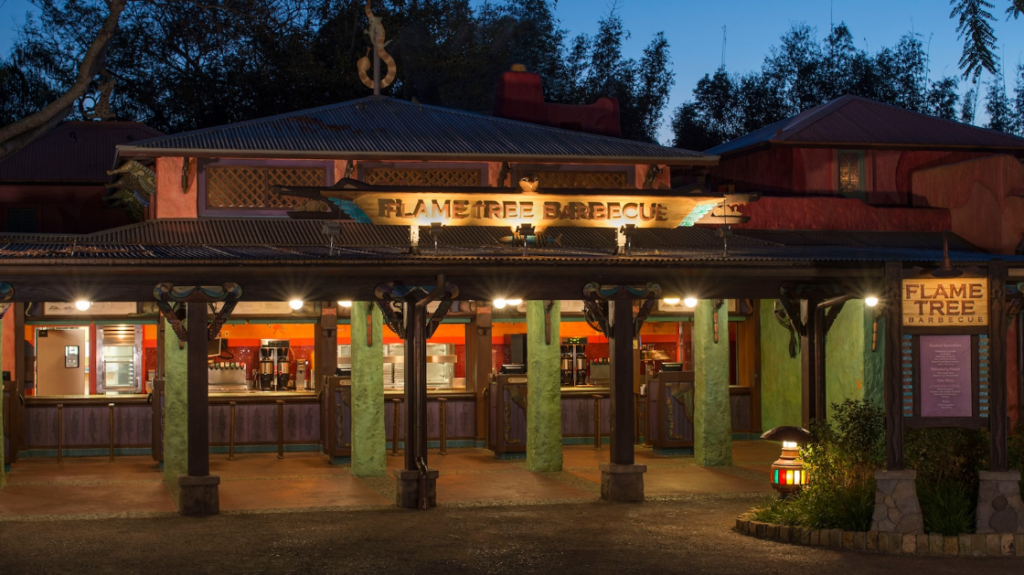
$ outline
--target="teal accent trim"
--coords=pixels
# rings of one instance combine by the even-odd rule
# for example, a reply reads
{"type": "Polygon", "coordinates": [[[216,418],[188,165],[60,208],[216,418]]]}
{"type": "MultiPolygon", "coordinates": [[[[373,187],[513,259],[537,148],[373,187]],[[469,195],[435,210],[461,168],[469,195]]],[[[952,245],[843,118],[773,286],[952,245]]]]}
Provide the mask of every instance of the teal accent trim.
{"type": "Polygon", "coordinates": [[[139,319],[135,318],[115,319],[77,319],[60,320],[56,319],[40,319],[32,320],[26,319],[25,326],[88,326],[94,324],[98,326],[107,325],[156,325],[156,319],[139,319]]]}
{"type": "Polygon", "coordinates": [[[4,467],[4,473],[10,473],[11,467],[11,465],[9,464],[5,464],[4,467]]]}
{"type": "Polygon", "coordinates": [[[328,198],[329,201],[334,204],[343,212],[354,220],[355,222],[365,224],[372,224],[372,222],[365,212],[355,204],[355,202],[351,200],[346,200],[339,198],[328,198]]]}
{"type": "Polygon", "coordinates": [[[664,457],[682,457],[694,455],[694,449],[691,447],[685,447],[683,448],[655,448],[652,450],[654,454],[664,457]]]}
{"type": "MultiPolygon", "coordinates": [[[[278,449],[277,444],[273,445],[236,445],[235,450],[236,453],[276,453],[278,449]]],[[[314,452],[322,450],[320,444],[287,444],[283,447],[285,452],[314,452]]],[[[226,454],[230,451],[229,446],[211,446],[209,452],[215,454],[226,454]]]]}
{"type": "Polygon", "coordinates": [[[737,441],[742,440],[758,440],[761,438],[761,434],[756,433],[744,432],[733,432],[732,435],[732,439],[737,441]]]}
{"type": "MultiPolygon", "coordinates": [[[[109,455],[109,448],[84,448],[82,449],[63,449],[62,452],[63,457],[100,457],[109,455]]],[[[31,449],[18,452],[20,457],[31,458],[57,458],[57,449],[31,449]]],[[[135,456],[152,455],[151,448],[114,448],[115,457],[122,456],[135,456]]]]}
{"type": "Polygon", "coordinates": [[[716,204],[705,204],[696,206],[686,215],[678,227],[691,227],[698,221],[708,213],[712,211],[716,204]]]}
{"type": "Polygon", "coordinates": [[[351,465],[351,457],[334,457],[329,460],[330,465],[351,465]]]}
{"type": "Polygon", "coordinates": [[[494,454],[494,458],[500,460],[526,460],[526,452],[520,453],[510,453],[494,454]]]}
{"type": "MultiPolygon", "coordinates": [[[[593,445],[593,436],[589,437],[563,437],[562,441],[562,445],[593,445]]],[[[610,438],[602,436],[602,443],[604,445],[610,443],[610,438]]]]}

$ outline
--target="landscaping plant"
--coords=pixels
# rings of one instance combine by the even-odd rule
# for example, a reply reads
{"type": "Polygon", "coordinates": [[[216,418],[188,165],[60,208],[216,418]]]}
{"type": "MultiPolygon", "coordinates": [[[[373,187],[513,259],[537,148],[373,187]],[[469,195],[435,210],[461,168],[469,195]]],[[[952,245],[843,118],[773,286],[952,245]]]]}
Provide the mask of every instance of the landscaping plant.
{"type": "Polygon", "coordinates": [[[917,470],[917,490],[926,532],[947,535],[955,535],[974,532],[979,479],[978,470],[988,469],[989,443],[987,431],[953,428],[909,429],[906,434],[904,450],[905,468],[917,470]]]}

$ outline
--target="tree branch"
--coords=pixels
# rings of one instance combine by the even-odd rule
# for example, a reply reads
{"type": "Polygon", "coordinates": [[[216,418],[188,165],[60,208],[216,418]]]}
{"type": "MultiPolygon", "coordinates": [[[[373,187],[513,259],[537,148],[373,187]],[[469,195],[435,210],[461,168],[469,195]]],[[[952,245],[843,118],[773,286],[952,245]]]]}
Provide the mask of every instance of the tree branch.
{"type": "Polygon", "coordinates": [[[43,134],[62,120],[73,106],[74,102],[85,94],[96,75],[103,69],[107,50],[117,31],[119,19],[126,6],[127,0],[109,0],[110,12],[93,42],[85,54],[79,68],[79,72],[75,82],[68,91],[41,110],[0,129],[0,159],[23,147],[43,134]]]}

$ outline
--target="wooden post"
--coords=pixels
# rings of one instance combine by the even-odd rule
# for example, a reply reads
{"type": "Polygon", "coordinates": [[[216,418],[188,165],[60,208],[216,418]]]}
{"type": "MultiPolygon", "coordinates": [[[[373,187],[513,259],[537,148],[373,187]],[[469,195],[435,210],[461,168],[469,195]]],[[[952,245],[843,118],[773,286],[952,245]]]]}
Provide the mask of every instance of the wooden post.
{"type": "Polygon", "coordinates": [[[114,462],[115,442],[115,403],[108,403],[109,413],[109,462],[114,462]]]}
{"type": "Polygon", "coordinates": [[[158,379],[165,380],[165,320],[162,314],[157,316],[156,347],[156,367],[154,380],[158,379]]]}
{"type": "Polygon", "coordinates": [[[818,370],[820,366],[817,356],[821,348],[818,344],[818,323],[817,301],[802,299],[800,303],[800,320],[803,325],[803,330],[800,336],[801,380],[802,398],[802,424],[803,428],[809,428],[811,422],[823,416],[818,411],[819,404],[818,391],[818,370]]]}
{"type": "Polygon", "coordinates": [[[446,445],[447,441],[446,424],[446,410],[447,398],[438,398],[439,412],[440,436],[440,442],[439,455],[447,455],[446,445]]]}
{"type": "Polygon", "coordinates": [[[188,379],[187,383],[188,437],[187,458],[188,476],[209,476],[209,431],[208,427],[209,413],[207,351],[208,347],[207,316],[207,301],[187,302],[187,367],[188,379]]]}
{"type": "Polygon", "coordinates": [[[611,325],[609,326],[610,386],[610,463],[620,465],[634,465],[633,408],[633,350],[634,330],[632,300],[614,300],[609,302],[609,317],[611,325]]]}
{"type": "Polygon", "coordinates": [[[151,447],[152,459],[157,462],[163,462],[163,452],[164,410],[163,406],[165,389],[165,381],[160,371],[161,374],[154,379],[150,398],[152,413],[151,436],[151,447]]]}
{"type": "Polygon", "coordinates": [[[277,408],[277,428],[278,450],[277,459],[284,459],[284,432],[285,428],[284,423],[284,400],[276,400],[277,408]]]}
{"type": "Polygon", "coordinates": [[[26,371],[25,342],[25,302],[13,302],[13,310],[8,311],[14,313],[14,350],[15,364],[13,376],[14,384],[14,392],[11,397],[12,403],[10,429],[10,461],[14,464],[18,459],[19,451],[25,447],[25,408],[23,399],[25,393],[26,371]]]}
{"type": "Polygon", "coordinates": [[[399,454],[399,446],[398,448],[400,429],[400,408],[402,401],[400,398],[392,398],[393,410],[393,419],[392,446],[391,455],[396,456],[399,454]]]}
{"type": "Polygon", "coordinates": [[[229,454],[228,460],[235,460],[235,448],[236,426],[236,409],[237,403],[234,401],[230,401],[229,404],[230,407],[229,454]]]}
{"type": "Polygon", "coordinates": [[[406,337],[405,342],[405,386],[404,393],[406,412],[405,471],[417,471],[417,461],[422,460],[425,464],[427,460],[426,359],[426,307],[418,305],[411,297],[405,304],[406,337]]]}
{"type": "MultiPolygon", "coordinates": [[[[492,350],[492,316],[490,307],[477,307],[474,332],[470,336],[475,340],[475,354],[476,362],[474,371],[475,379],[475,389],[477,396],[476,418],[477,424],[476,436],[478,440],[487,440],[487,435],[489,415],[488,404],[484,394],[489,391],[491,375],[493,369],[491,356],[492,350]]],[[[467,357],[469,349],[467,345],[467,357]]]]}
{"type": "Polygon", "coordinates": [[[318,341],[316,348],[317,357],[315,366],[309,366],[313,372],[306,376],[314,378],[311,387],[319,390],[324,383],[324,378],[334,375],[338,366],[337,359],[337,309],[333,303],[323,303],[316,333],[318,341]]]}
{"type": "Polygon", "coordinates": [[[988,276],[990,295],[989,329],[990,353],[990,383],[991,403],[989,419],[991,446],[990,465],[991,471],[1002,472],[1007,470],[1007,435],[1008,431],[1007,412],[1007,382],[1006,377],[1007,369],[1006,360],[1007,332],[1005,284],[1007,273],[1006,262],[995,259],[988,264],[988,276]]]}
{"type": "Polygon", "coordinates": [[[884,354],[884,393],[886,452],[887,470],[892,471],[902,470],[904,466],[903,453],[903,423],[901,353],[902,322],[901,299],[902,262],[887,262],[885,265],[884,354]]]}
{"type": "Polygon", "coordinates": [[[57,412],[57,462],[58,464],[62,463],[63,447],[63,404],[57,404],[56,408],[57,412]]]}

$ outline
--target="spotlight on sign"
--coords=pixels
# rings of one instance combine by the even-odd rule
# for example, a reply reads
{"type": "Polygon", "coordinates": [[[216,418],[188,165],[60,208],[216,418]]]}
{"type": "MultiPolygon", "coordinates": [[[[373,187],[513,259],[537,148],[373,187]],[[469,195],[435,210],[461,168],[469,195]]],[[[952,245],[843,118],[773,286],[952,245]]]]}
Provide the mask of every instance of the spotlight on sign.
{"type": "Polygon", "coordinates": [[[667,297],[662,300],[666,305],[668,305],[673,306],[678,305],[681,300],[677,297],[667,297]]]}
{"type": "Polygon", "coordinates": [[[79,300],[75,302],[75,307],[80,311],[85,311],[89,310],[92,305],[90,301],[84,300],[79,300]]]}
{"type": "Polygon", "coordinates": [[[301,310],[304,304],[303,300],[297,299],[293,299],[289,301],[289,305],[292,310],[301,310]]]}
{"type": "Polygon", "coordinates": [[[865,298],[865,305],[872,308],[877,306],[879,302],[879,298],[873,296],[869,296],[865,298]]]}
{"type": "Polygon", "coordinates": [[[688,308],[692,309],[696,307],[698,303],[698,299],[694,297],[688,297],[683,300],[684,305],[688,308]]]}
{"type": "Polygon", "coordinates": [[[347,308],[351,308],[353,304],[353,302],[349,300],[340,300],[336,302],[340,307],[347,308]]]}
{"type": "Polygon", "coordinates": [[[782,451],[779,459],[771,465],[770,480],[772,487],[784,497],[797,493],[808,483],[808,474],[803,468],[799,455],[799,446],[810,442],[813,438],[810,432],[802,428],[790,426],[780,426],[766,432],[760,437],[763,439],[782,442],[782,451]]]}

